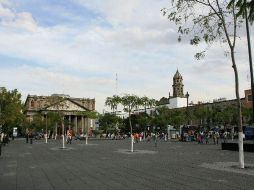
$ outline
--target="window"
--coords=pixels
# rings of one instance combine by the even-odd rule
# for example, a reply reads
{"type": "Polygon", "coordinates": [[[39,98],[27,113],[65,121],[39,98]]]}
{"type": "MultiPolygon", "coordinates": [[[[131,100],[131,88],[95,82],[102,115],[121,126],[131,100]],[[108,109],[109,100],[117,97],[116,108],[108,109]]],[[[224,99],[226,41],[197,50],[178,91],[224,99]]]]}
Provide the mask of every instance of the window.
{"type": "Polygon", "coordinates": [[[34,108],[34,100],[32,100],[31,103],[31,107],[34,108]]]}
{"type": "Polygon", "coordinates": [[[248,95],[247,97],[247,101],[252,101],[252,95],[248,95]]]}

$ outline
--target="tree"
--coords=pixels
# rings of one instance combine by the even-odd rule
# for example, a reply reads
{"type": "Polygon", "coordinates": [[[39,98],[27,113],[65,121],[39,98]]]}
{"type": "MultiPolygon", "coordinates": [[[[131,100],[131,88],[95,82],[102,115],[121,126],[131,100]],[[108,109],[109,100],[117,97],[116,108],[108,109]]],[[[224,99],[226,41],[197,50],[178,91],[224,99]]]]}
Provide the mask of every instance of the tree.
{"type": "Polygon", "coordinates": [[[114,114],[108,113],[104,113],[106,114],[101,115],[100,114],[98,118],[100,129],[103,130],[106,134],[109,129],[113,129],[116,130],[117,123],[120,123],[121,122],[121,118],[117,116],[114,114]]]}
{"type": "Polygon", "coordinates": [[[144,108],[146,114],[147,105],[148,107],[149,103],[149,98],[145,96],[140,98],[141,102],[141,104],[144,108]]]}
{"type": "MultiPolygon", "coordinates": [[[[95,111],[80,111],[75,114],[79,115],[84,116],[89,119],[95,119],[99,116],[96,116],[99,114],[95,111]]],[[[86,146],[88,143],[88,132],[89,130],[87,125],[86,134],[86,146]]]]}
{"type": "Polygon", "coordinates": [[[42,131],[44,129],[45,125],[45,123],[44,123],[41,115],[39,114],[37,114],[33,116],[33,120],[30,122],[29,126],[30,130],[35,131],[42,131]]]}
{"type": "Polygon", "coordinates": [[[170,120],[171,118],[170,112],[169,108],[168,108],[165,106],[160,106],[162,107],[157,107],[154,114],[153,115],[152,122],[151,120],[152,125],[153,125],[160,128],[162,130],[166,130],[167,126],[172,120],[170,120]]]}
{"type": "Polygon", "coordinates": [[[112,97],[107,97],[105,103],[106,106],[110,106],[110,107],[114,114],[115,113],[116,115],[117,108],[118,103],[119,104],[121,100],[119,96],[115,95],[112,97]]]}
{"type": "Polygon", "coordinates": [[[170,110],[170,124],[174,126],[174,127],[178,129],[181,127],[179,126],[187,122],[189,120],[186,117],[186,113],[184,111],[178,110],[170,110]]]}
{"type": "Polygon", "coordinates": [[[127,94],[121,97],[117,96],[109,97],[108,96],[105,102],[106,105],[110,106],[113,111],[116,109],[118,104],[120,104],[125,108],[123,109],[127,114],[128,112],[128,121],[130,129],[131,141],[131,152],[133,152],[133,140],[132,135],[133,131],[131,115],[135,109],[139,109],[139,106],[144,106],[146,111],[146,107],[149,106],[150,108],[155,105],[155,101],[156,102],[154,99],[150,99],[145,97],[141,98],[135,95],[131,95],[127,94]]]}
{"type": "Polygon", "coordinates": [[[236,5],[239,9],[238,13],[237,11],[237,16],[241,16],[245,17],[245,13],[244,13],[247,8],[248,14],[247,13],[248,20],[252,23],[254,20],[254,0],[252,0],[248,2],[245,0],[231,0],[228,6],[230,7],[231,5],[236,3],[236,5]]]}
{"type": "MultiPolygon", "coordinates": [[[[61,124],[62,130],[62,147],[64,150],[65,146],[65,130],[64,125],[65,127],[64,122],[64,113],[60,110],[62,110],[62,108],[66,106],[65,102],[66,98],[65,97],[57,96],[53,96],[53,95],[49,97],[48,96],[47,101],[49,105],[47,106],[52,106],[52,110],[50,110],[50,112],[54,112],[56,114],[55,117],[59,119],[59,123],[61,124]]],[[[47,132],[46,135],[47,137],[47,132]]]]}
{"type": "Polygon", "coordinates": [[[246,122],[246,123],[250,125],[251,124],[253,124],[252,115],[252,108],[244,107],[243,106],[243,110],[241,111],[243,111],[243,115],[244,119],[246,122]]]}
{"type": "MultiPolygon", "coordinates": [[[[190,41],[191,45],[198,45],[203,41],[210,46],[214,42],[219,41],[223,43],[227,43],[228,46],[235,77],[235,92],[237,100],[238,112],[239,140],[239,159],[240,167],[244,168],[243,140],[242,116],[241,109],[241,103],[239,93],[239,87],[238,72],[235,57],[235,52],[237,33],[237,28],[241,26],[242,20],[237,17],[236,13],[238,9],[233,2],[229,7],[227,1],[219,2],[219,0],[172,0],[172,9],[162,9],[163,14],[167,16],[169,20],[175,23],[178,27],[178,32],[180,35],[179,39],[181,40],[181,35],[187,35],[194,34],[190,41]]],[[[205,55],[206,50],[196,53],[195,57],[198,59],[203,58],[205,55]]]]}
{"type": "Polygon", "coordinates": [[[133,152],[133,139],[132,135],[133,131],[131,119],[131,114],[134,110],[136,108],[137,104],[138,100],[137,102],[138,97],[135,95],[131,95],[127,94],[122,97],[121,98],[121,103],[124,107],[124,111],[128,113],[128,119],[130,128],[131,142],[131,152],[133,152]]]}
{"type": "MultiPolygon", "coordinates": [[[[55,130],[55,134],[57,134],[57,126],[59,122],[61,125],[61,115],[57,112],[48,112],[46,115],[46,144],[47,142],[47,138],[48,130],[53,130],[51,131],[55,130]]],[[[56,139],[56,136],[55,137],[56,139]]]]}
{"type": "MultiPolygon", "coordinates": [[[[250,70],[251,88],[252,93],[254,96],[254,85],[253,72],[252,55],[250,34],[249,25],[249,20],[252,25],[254,18],[254,1],[247,2],[247,0],[237,0],[236,6],[239,7],[239,12],[237,13],[237,17],[240,17],[238,16],[245,18],[246,32],[246,36],[247,38],[249,62],[250,70]]],[[[254,120],[254,98],[252,95],[252,120],[254,120]]],[[[228,6],[232,6],[233,3],[234,5],[236,1],[235,0],[231,0],[231,1],[228,6]]]]}
{"type": "Polygon", "coordinates": [[[11,133],[13,125],[14,126],[21,126],[24,120],[24,116],[22,113],[22,109],[23,107],[21,101],[21,95],[16,89],[8,91],[6,88],[2,87],[0,89],[0,126],[2,126],[2,131],[6,133],[11,133]]]}

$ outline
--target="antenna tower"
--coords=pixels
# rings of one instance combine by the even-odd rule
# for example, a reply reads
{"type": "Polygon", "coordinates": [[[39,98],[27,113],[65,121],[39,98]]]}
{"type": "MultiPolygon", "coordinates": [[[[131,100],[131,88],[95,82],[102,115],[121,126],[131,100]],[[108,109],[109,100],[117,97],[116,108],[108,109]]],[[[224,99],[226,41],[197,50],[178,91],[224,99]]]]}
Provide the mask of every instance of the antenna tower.
{"type": "Polygon", "coordinates": [[[118,76],[116,72],[116,82],[115,80],[116,84],[115,82],[116,87],[115,85],[116,89],[115,88],[116,91],[116,95],[118,95],[118,76]]]}

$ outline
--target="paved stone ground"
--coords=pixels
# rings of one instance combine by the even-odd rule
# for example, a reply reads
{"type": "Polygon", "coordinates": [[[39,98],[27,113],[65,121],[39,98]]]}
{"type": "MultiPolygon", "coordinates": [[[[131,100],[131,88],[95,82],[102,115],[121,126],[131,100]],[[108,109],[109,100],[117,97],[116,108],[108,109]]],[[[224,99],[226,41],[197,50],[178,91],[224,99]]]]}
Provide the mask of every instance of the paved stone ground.
{"type": "Polygon", "coordinates": [[[0,190],[28,190],[32,189],[45,190],[57,189],[62,190],[66,189],[71,190],[88,189],[86,190],[123,189],[136,189],[140,190],[145,189],[221,189],[225,190],[254,189],[254,153],[245,153],[245,162],[249,168],[243,170],[236,167],[238,160],[238,153],[231,151],[222,151],[219,145],[200,145],[196,143],[184,142],[159,142],[156,148],[153,143],[141,142],[134,145],[134,153],[130,153],[130,140],[95,140],[88,142],[92,145],[85,145],[85,141],[75,141],[70,145],[66,145],[66,149],[60,149],[61,145],[61,141],[49,140],[49,144],[45,144],[43,140],[35,141],[32,145],[26,144],[24,139],[16,139],[2,149],[2,155],[0,158],[0,190]]]}

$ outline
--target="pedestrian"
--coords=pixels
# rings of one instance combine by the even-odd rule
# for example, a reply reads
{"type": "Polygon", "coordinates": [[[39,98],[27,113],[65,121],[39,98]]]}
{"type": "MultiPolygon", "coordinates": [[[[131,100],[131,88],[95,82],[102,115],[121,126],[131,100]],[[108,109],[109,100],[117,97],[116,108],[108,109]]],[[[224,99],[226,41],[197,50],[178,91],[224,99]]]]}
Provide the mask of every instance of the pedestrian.
{"type": "Polygon", "coordinates": [[[150,142],[151,140],[151,135],[152,134],[148,133],[147,140],[147,142],[150,142]]]}
{"type": "Polygon", "coordinates": [[[67,144],[71,144],[72,140],[72,133],[73,133],[71,128],[69,128],[67,132],[67,144]]]}
{"type": "Polygon", "coordinates": [[[205,140],[206,144],[209,144],[209,134],[207,132],[205,135],[205,140]]]}
{"type": "Polygon", "coordinates": [[[204,132],[202,130],[200,133],[200,144],[203,144],[204,140],[204,132]]]}
{"type": "Polygon", "coordinates": [[[216,133],[215,131],[216,143],[218,145],[220,135],[218,131],[216,133]]]}
{"type": "Polygon", "coordinates": [[[30,131],[29,136],[30,140],[30,144],[34,143],[33,142],[33,135],[32,131],[30,131]]]}
{"type": "Polygon", "coordinates": [[[223,134],[223,140],[225,144],[227,140],[227,133],[226,130],[223,134]]]}
{"type": "Polygon", "coordinates": [[[216,136],[215,132],[216,134],[215,130],[212,134],[214,144],[216,144],[216,136]]]}

